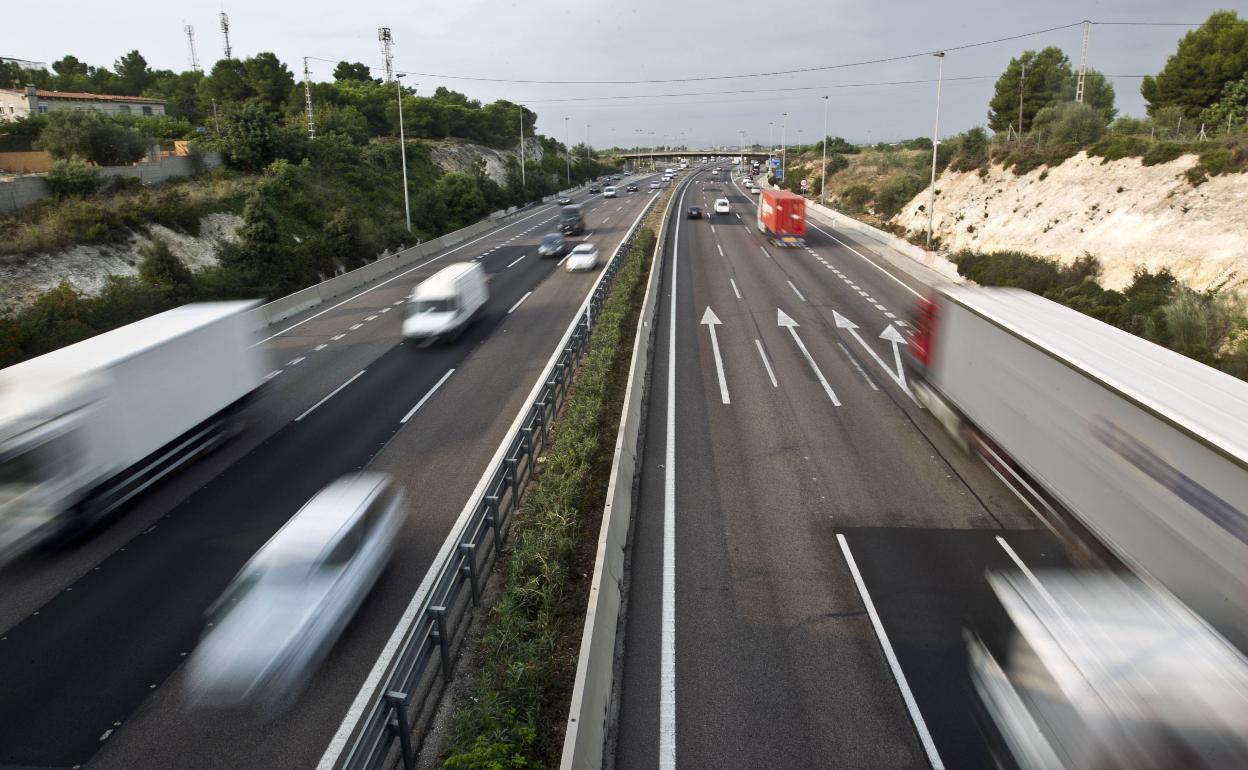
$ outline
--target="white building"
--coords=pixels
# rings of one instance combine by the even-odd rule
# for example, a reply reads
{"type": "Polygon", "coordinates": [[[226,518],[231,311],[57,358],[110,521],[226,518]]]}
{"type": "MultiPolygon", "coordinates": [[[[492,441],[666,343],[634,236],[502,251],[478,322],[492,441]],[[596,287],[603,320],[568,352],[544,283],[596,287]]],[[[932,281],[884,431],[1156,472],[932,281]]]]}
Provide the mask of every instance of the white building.
{"type": "Polygon", "coordinates": [[[110,115],[165,115],[165,100],[142,97],[39,90],[29,84],[24,89],[0,88],[0,121],[8,121],[34,114],[45,114],[52,111],[69,109],[98,111],[110,115]]]}

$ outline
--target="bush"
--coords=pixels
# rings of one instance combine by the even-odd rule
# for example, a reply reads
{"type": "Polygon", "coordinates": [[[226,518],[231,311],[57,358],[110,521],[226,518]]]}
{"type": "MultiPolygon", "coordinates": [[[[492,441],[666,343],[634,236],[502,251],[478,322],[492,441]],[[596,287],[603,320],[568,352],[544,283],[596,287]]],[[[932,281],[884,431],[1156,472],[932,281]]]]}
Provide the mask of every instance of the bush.
{"type": "Polygon", "coordinates": [[[1199,165],[1211,176],[1235,172],[1242,169],[1231,149],[1224,147],[1216,147],[1204,151],[1200,153],[1199,165]]]}
{"type": "Polygon", "coordinates": [[[1087,152],[1090,157],[1101,157],[1104,163],[1130,157],[1143,157],[1150,147],[1150,143],[1146,138],[1131,134],[1120,134],[1116,133],[1105,137],[1090,147],[1087,152]]]}
{"type": "Polygon", "coordinates": [[[950,165],[954,171],[965,172],[981,168],[988,161],[988,148],[989,138],[987,132],[981,127],[977,126],[967,131],[950,141],[953,158],[950,165]]]}
{"type": "Polygon", "coordinates": [[[98,189],[100,181],[97,171],[79,159],[64,159],[53,162],[45,179],[57,199],[90,195],[98,189]]]}
{"type": "Polygon", "coordinates": [[[1041,109],[1036,115],[1032,125],[1033,132],[1041,132],[1047,140],[1059,144],[1071,144],[1084,146],[1098,141],[1103,134],[1108,121],[1104,113],[1086,104],[1073,102],[1060,102],[1041,109]]]}
{"type": "Polygon", "coordinates": [[[885,218],[892,218],[921,191],[927,187],[927,181],[917,174],[904,172],[893,175],[882,187],[875,200],[876,213],[885,218]]]}
{"type": "Polygon", "coordinates": [[[1176,159],[1184,153],[1185,149],[1183,145],[1175,142],[1163,141],[1154,143],[1144,154],[1142,158],[1143,165],[1149,166],[1167,163],[1176,159]]]}
{"type": "Polygon", "coordinates": [[[97,112],[91,111],[61,110],[49,114],[47,124],[36,143],[36,147],[47,151],[55,158],[62,159],[77,158],[99,165],[127,165],[141,159],[147,151],[148,142],[140,133],[97,112]]]}
{"type": "Polygon", "coordinates": [[[851,211],[857,212],[862,211],[865,206],[874,196],[874,192],[869,187],[860,184],[850,186],[843,191],[838,199],[851,211]]]}

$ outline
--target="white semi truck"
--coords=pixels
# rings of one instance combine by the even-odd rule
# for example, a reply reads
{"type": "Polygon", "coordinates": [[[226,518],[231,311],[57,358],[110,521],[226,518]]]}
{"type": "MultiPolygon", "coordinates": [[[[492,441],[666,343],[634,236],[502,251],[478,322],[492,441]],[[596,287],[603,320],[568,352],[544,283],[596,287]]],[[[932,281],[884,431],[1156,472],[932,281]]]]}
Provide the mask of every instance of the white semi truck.
{"type": "Polygon", "coordinates": [[[152,484],[219,442],[228,431],[230,414],[261,384],[267,369],[264,355],[255,347],[245,313],[258,303],[248,301],[195,304],[171,310],[0,370],[0,562],[44,540],[83,527],[113,511],[152,484]]]}
{"type": "Polygon", "coordinates": [[[1242,719],[1208,723],[1208,729],[1192,731],[1193,703],[1248,709],[1248,532],[1248,383],[1048,300],[1020,290],[947,285],[920,301],[906,362],[914,395],[964,446],[979,455],[1046,522],[1072,542],[1092,543],[1109,567],[1124,565],[1138,577],[1129,581],[1111,571],[993,579],[993,589],[1010,618],[1010,652],[997,659],[972,642],[973,676],[1017,763],[1025,767],[1144,766],[1248,766],[1242,719]],[[1139,764],[1132,758],[1150,735],[1175,750],[1194,751],[1189,764],[1139,764]],[[1201,681],[1175,682],[1195,649],[1216,656],[1221,676],[1211,674],[1207,662],[1190,660],[1186,670],[1201,681]],[[1094,752],[1078,731],[1096,731],[1092,719],[1102,724],[1094,752]],[[1204,753],[1210,745],[1227,747],[1228,754],[1204,753]],[[1234,756],[1232,764],[1206,758],[1234,756]],[[1116,766],[1090,757],[1120,759],[1116,766]]]}

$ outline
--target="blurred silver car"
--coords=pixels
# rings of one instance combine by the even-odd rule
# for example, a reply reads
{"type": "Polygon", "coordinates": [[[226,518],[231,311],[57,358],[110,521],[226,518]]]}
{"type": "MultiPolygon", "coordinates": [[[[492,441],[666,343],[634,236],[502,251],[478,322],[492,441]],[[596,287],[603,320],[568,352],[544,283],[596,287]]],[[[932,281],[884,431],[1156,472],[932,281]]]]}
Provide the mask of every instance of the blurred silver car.
{"type": "Polygon", "coordinates": [[[188,663],[188,682],[193,699],[208,706],[244,706],[268,713],[279,711],[291,704],[325,657],[375,583],[388,560],[405,513],[403,491],[384,474],[364,474],[335,481],[312,498],[254,555],[208,612],[209,628],[188,663]]]}
{"type": "Polygon", "coordinates": [[[589,243],[581,243],[575,247],[567,258],[566,267],[567,272],[589,271],[597,268],[599,253],[597,247],[589,243]]]}

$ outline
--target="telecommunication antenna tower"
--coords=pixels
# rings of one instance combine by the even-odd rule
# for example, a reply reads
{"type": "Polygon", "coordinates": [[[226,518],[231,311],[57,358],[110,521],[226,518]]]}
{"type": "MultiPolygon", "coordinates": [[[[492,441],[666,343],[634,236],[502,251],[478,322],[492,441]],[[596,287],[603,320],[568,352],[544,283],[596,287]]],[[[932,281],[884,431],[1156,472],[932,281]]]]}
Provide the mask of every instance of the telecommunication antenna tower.
{"type": "Polygon", "coordinates": [[[232,58],[232,49],[229,36],[229,23],[228,16],[223,10],[219,15],[220,27],[223,41],[224,57],[227,60],[232,58]]]}
{"type": "Polygon", "coordinates": [[[192,71],[198,72],[202,71],[198,60],[195,43],[194,25],[186,24],[184,29],[188,42],[190,67],[192,71]]]}
{"type": "Polygon", "coordinates": [[[378,38],[383,55],[385,76],[385,81],[389,82],[393,80],[393,41],[390,28],[386,27],[382,27],[378,29],[378,38]]]}
{"type": "Polygon", "coordinates": [[[315,130],[313,106],[310,88],[310,76],[309,61],[308,57],[304,57],[304,77],[305,105],[308,129],[309,139],[315,139],[315,130]]]}
{"type": "Polygon", "coordinates": [[[1090,26],[1090,22],[1085,20],[1083,24],[1083,34],[1080,63],[1078,72],[1076,93],[1075,98],[1075,103],[1082,103],[1084,98],[1085,86],[1085,79],[1087,67],[1087,59],[1089,42],[1090,26]]]}

